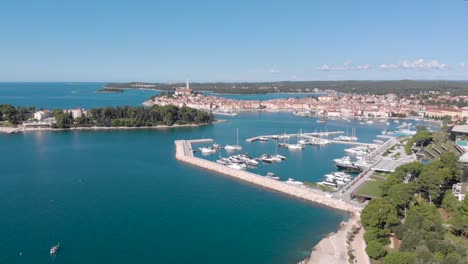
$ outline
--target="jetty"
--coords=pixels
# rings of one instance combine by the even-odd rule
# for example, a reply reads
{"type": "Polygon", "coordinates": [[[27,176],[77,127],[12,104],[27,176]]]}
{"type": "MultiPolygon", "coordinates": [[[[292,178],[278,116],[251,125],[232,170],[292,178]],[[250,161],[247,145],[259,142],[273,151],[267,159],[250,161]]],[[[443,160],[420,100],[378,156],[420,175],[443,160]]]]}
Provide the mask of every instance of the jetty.
{"type": "Polygon", "coordinates": [[[240,180],[258,186],[284,194],[318,204],[326,206],[347,212],[359,214],[364,207],[341,200],[333,198],[330,194],[325,193],[319,190],[313,189],[303,185],[294,185],[284,182],[272,179],[253,173],[246,171],[234,169],[211,161],[196,157],[193,154],[192,143],[196,143],[211,142],[211,139],[198,139],[196,140],[176,140],[175,145],[176,151],[175,155],[176,159],[185,163],[240,180]]]}
{"type": "Polygon", "coordinates": [[[285,134],[287,133],[282,134],[270,135],[266,135],[258,136],[246,139],[247,142],[252,142],[257,141],[261,138],[265,138],[272,139],[277,138],[282,136],[291,137],[308,137],[306,136],[313,137],[323,137],[331,135],[342,134],[345,132],[343,131],[334,131],[330,132],[317,132],[305,133],[301,133],[285,134]]]}

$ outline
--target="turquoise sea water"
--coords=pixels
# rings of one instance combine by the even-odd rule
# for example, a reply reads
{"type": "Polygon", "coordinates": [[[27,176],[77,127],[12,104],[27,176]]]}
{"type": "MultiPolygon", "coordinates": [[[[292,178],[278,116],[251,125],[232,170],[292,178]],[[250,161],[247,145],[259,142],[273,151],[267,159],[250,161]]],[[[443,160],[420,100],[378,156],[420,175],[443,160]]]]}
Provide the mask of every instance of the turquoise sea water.
{"type": "MultiPolygon", "coordinates": [[[[256,154],[275,151],[273,143],[245,143],[245,138],[263,134],[304,131],[346,129],[356,127],[358,135],[363,141],[371,142],[386,127],[385,122],[362,126],[358,122],[330,121],[326,124],[317,124],[314,119],[296,117],[287,113],[244,113],[236,117],[225,117],[227,122],[195,128],[148,130],[41,132],[0,135],[1,165],[0,185],[0,263],[271,263],[294,263],[310,254],[310,249],[326,234],[335,230],[346,217],[344,213],[291,198],[177,162],[174,158],[174,139],[213,138],[220,144],[235,143],[238,127],[244,151],[256,154]],[[49,258],[48,249],[57,242],[61,243],[62,249],[55,259],[49,258]]],[[[49,108],[64,107],[91,107],[122,104],[138,105],[155,91],[127,91],[121,94],[97,94],[93,92],[100,84],[30,84],[0,84],[0,102],[49,108]]],[[[290,177],[301,180],[316,181],[321,180],[322,175],[335,169],[330,159],[343,156],[344,145],[331,145],[323,148],[308,148],[302,152],[279,151],[289,158],[286,162],[275,165],[262,165],[255,171],[262,174],[272,170],[284,179],[290,177]]]]}

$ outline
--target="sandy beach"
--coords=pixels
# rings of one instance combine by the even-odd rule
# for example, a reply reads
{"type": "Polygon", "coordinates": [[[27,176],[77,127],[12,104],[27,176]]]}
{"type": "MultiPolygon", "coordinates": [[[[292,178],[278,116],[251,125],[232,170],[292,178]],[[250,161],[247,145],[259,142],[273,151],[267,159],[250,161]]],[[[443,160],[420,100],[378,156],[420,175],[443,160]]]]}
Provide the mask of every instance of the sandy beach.
{"type": "Polygon", "coordinates": [[[330,234],[319,242],[312,250],[310,258],[302,262],[305,264],[335,264],[348,263],[349,257],[348,252],[352,252],[355,258],[353,263],[364,264],[371,264],[370,260],[365,251],[366,246],[363,237],[364,229],[360,228],[359,232],[355,235],[353,240],[348,245],[348,234],[356,227],[360,227],[360,214],[353,214],[351,218],[347,221],[342,223],[338,231],[330,234]]]}

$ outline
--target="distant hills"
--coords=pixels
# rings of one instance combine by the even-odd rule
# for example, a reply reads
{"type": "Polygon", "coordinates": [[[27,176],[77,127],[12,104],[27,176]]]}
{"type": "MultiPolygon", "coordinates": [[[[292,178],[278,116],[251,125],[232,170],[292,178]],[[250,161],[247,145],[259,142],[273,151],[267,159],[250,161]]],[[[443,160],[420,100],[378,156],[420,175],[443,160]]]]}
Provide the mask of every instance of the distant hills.
{"type": "MultiPolygon", "coordinates": [[[[331,90],[338,92],[349,93],[368,94],[384,94],[393,93],[401,95],[406,95],[435,92],[436,93],[449,93],[452,95],[468,95],[468,81],[433,81],[401,80],[393,80],[391,81],[292,81],[270,82],[249,82],[227,83],[222,82],[216,83],[191,83],[190,86],[194,91],[210,91],[216,93],[239,94],[254,94],[277,93],[310,93],[331,90]]],[[[106,88],[129,88],[142,89],[140,88],[163,90],[171,91],[178,87],[185,87],[185,83],[157,83],[131,82],[129,83],[110,83],[105,85],[106,88]]]]}

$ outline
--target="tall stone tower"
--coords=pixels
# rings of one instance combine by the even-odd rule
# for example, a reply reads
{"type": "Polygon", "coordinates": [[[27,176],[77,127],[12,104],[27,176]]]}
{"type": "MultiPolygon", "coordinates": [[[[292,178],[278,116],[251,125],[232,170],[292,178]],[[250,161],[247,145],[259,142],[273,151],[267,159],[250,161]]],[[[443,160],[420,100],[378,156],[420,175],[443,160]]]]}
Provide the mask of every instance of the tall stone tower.
{"type": "Polygon", "coordinates": [[[190,89],[189,81],[187,78],[186,83],[186,89],[190,89]]]}

